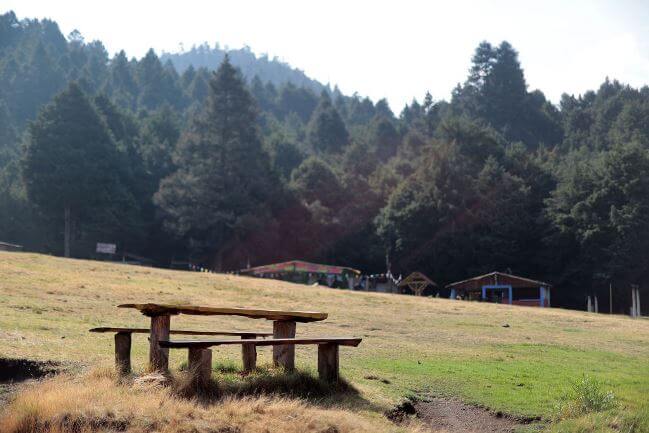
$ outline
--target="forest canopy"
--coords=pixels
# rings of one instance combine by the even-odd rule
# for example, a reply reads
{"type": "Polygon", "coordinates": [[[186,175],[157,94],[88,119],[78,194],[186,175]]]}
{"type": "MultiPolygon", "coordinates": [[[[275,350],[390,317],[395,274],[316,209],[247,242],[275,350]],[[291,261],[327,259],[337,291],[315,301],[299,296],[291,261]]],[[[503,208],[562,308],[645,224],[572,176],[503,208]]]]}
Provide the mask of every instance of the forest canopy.
{"type": "Polygon", "coordinates": [[[610,285],[641,284],[649,269],[645,252],[649,241],[649,87],[637,89],[611,79],[582,95],[564,94],[556,106],[539,90],[529,89],[516,49],[505,40],[496,46],[484,41],[476,48],[467,77],[460,77],[449,101],[435,100],[428,93],[395,113],[386,100],[375,101],[329,88],[283,63],[242,50],[231,52],[202,45],[181,54],[157,55],[152,49],[141,59],[130,58],[122,51],[110,57],[100,41],[86,42],[77,31],[64,37],[54,21],[20,20],[11,12],[0,16],[0,240],[24,245],[26,249],[75,257],[93,257],[96,242],[116,242],[120,251],[150,258],[163,267],[173,260],[186,260],[222,271],[282,260],[303,259],[351,266],[369,273],[422,271],[440,284],[496,270],[528,275],[563,288],[554,296],[568,303],[581,303],[585,292],[610,285]]]}

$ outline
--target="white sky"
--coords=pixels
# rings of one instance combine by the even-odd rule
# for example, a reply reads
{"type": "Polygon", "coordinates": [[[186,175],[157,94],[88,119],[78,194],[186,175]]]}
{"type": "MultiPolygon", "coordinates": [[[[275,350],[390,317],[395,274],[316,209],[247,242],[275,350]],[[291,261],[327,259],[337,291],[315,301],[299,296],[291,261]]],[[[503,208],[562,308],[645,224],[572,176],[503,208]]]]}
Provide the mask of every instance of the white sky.
{"type": "Polygon", "coordinates": [[[0,0],[0,12],[14,10],[19,18],[50,18],[58,22],[65,36],[76,27],[87,40],[100,39],[111,54],[123,49],[131,56],[141,57],[150,46],[157,51],[179,51],[181,42],[187,48],[205,41],[235,48],[247,45],[255,52],[278,57],[324,83],[338,84],[345,94],[356,92],[376,100],[386,96],[397,114],[406,102],[415,97],[421,100],[427,90],[437,99],[448,99],[452,88],[466,77],[473,51],[480,41],[487,40],[496,44],[505,38],[518,50],[530,89],[540,89],[555,103],[563,92],[576,94],[598,87],[607,75],[637,87],[649,82],[649,0],[590,1],[552,0],[415,1],[311,0],[210,1],[124,0],[99,1],[87,0],[0,0]]]}

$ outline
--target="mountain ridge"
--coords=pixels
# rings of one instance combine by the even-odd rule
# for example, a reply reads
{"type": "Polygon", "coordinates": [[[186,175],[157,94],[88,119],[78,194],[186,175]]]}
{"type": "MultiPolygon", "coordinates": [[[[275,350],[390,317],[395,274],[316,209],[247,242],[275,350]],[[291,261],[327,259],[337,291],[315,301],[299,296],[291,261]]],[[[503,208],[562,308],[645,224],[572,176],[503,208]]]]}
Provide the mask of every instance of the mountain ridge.
{"type": "Polygon", "coordinates": [[[233,65],[240,69],[244,77],[249,82],[257,75],[264,82],[270,82],[277,87],[290,82],[298,87],[305,87],[317,93],[326,90],[331,91],[330,87],[309,76],[302,70],[276,57],[271,58],[265,54],[258,55],[248,46],[236,49],[221,48],[217,42],[213,48],[205,42],[197,46],[193,46],[190,50],[182,52],[167,52],[163,51],[160,55],[160,60],[164,63],[170,61],[180,75],[191,66],[196,69],[203,67],[212,70],[217,69],[227,54],[233,65]]]}

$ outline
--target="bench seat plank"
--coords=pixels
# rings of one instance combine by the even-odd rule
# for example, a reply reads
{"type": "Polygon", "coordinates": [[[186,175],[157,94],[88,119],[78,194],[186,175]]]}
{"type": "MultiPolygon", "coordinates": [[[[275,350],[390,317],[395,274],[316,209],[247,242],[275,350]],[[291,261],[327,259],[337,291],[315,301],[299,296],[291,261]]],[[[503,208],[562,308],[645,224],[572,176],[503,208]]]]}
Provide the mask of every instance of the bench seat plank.
{"type": "Polygon", "coordinates": [[[255,341],[247,340],[216,339],[214,340],[159,340],[159,346],[166,348],[189,348],[200,347],[204,348],[214,346],[224,345],[251,344],[258,346],[291,345],[322,344],[330,344],[357,347],[363,339],[352,337],[315,337],[313,338],[288,338],[256,340],[255,341]]]}
{"type": "MultiPolygon", "coordinates": [[[[210,335],[251,337],[260,336],[264,337],[273,335],[272,332],[237,331],[202,331],[180,330],[175,330],[171,329],[170,334],[187,335],[210,335]]],[[[109,327],[97,327],[89,330],[89,332],[102,333],[114,332],[117,333],[141,333],[146,334],[150,333],[150,329],[146,328],[131,328],[109,327]]]]}

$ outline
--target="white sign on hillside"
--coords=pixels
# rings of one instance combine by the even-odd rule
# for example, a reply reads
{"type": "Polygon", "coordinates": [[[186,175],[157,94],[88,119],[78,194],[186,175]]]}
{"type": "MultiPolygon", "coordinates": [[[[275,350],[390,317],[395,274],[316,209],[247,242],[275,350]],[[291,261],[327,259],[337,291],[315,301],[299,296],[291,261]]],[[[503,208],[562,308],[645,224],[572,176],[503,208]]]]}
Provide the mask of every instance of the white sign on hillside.
{"type": "Polygon", "coordinates": [[[96,248],[96,252],[99,253],[111,254],[115,254],[116,250],[116,244],[104,243],[97,243],[96,248]]]}

